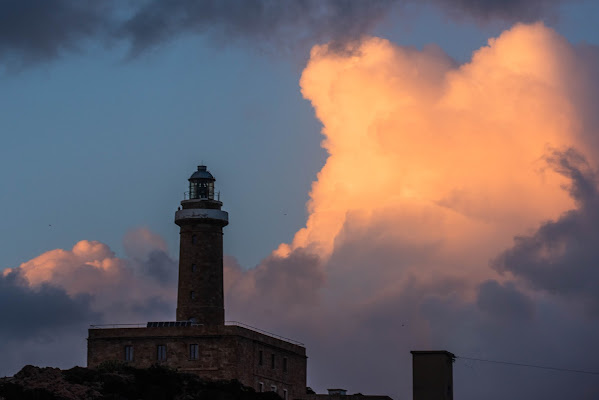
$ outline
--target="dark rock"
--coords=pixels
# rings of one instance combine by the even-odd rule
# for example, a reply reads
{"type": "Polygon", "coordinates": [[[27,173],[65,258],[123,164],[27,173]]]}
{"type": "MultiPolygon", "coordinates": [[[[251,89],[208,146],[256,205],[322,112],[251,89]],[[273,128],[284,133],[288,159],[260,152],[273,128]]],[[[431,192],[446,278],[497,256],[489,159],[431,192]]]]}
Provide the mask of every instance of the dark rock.
{"type": "Polygon", "coordinates": [[[108,365],[95,369],[76,367],[63,371],[57,368],[41,368],[30,365],[26,366],[13,377],[0,378],[0,400],[171,400],[281,400],[279,396],[272,392],[258,393],[236,381],[208,381],[191,374],[180,373],[172,369],[156,365],[147,369],[136,369],[120,363],[108,365]]]}

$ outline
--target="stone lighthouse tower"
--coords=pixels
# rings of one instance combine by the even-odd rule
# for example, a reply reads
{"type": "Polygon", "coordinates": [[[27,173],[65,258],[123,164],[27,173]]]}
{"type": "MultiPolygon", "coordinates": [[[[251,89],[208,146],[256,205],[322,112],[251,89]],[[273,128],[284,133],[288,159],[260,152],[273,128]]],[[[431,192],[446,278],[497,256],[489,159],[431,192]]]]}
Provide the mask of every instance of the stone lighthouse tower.
{"type": "Polygon", "coordinates": [[[222,228],[228,224],[228,212],[221,210],[222,202],[215,198],[214,183],[215,179],[203,164],[189,177],[189,190],[188,195],[181,203],[181,208],[175,213],[175,222],[180,228],[180,244],[178,293],[176,317],[178,321],[190,321],[204,325],[224,325],[223,264],[223,233],[222,228]]]}
{"type": "Polygon", "coordinates": [[[215,177],[201,164],[189,179],[189,190],[175,216],[175,222],[180,228],[180,254],[176,321],[151,321],[144,328],[137,324],[113,326],[94,325],[89,329],[88,344],[88,367],[97,368],[106,362],[120,362],[138,368],[148,368],[156,364],[167,366],[211,380],[236,380],[259,391],[274,391],[284,399],[306,399],[306,350],[303,344],[252,328],[239,323],[224,324],[223,251],[223,229],[228,223],[228,213],[222,210],[219,195],[215,196],[215,177]]]}

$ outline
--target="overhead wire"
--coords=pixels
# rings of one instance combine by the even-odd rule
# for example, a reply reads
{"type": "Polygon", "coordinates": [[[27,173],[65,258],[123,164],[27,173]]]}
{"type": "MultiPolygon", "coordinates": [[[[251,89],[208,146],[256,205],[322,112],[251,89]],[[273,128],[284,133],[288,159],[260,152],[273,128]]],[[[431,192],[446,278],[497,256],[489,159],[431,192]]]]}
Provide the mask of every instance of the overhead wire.
{"type": "Polygon", "coordinates": [[[529,364],[520,363],[503,361],[484,359],[468,357],[458,356],[454,356],[458,359],[468,360],[500,364],[516,366],[534,368],[557,371],[566,372],[586,374],[595,375],[599,375],[599,372],[593,371],[573,369],[562,368],[529,364]]]}

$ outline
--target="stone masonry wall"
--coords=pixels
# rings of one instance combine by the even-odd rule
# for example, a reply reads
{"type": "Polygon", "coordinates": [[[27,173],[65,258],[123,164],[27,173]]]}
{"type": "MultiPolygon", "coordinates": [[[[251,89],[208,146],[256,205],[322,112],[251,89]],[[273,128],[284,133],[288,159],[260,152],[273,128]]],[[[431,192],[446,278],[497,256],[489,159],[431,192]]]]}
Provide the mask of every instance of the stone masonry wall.
{"type": "Polygon", "coordinates": [[[210,224],[202,224],[196,223],[182,225],[180,235],[180,250],[177,309],[177,320],[181,321],[194,319],[199,323],[209,325],[224,325],[223,260],[223,235],[221,226],[210,224]]]}
{"type": "Polygon", "coordinates": [[[145,368],[157,363],[165,365],[209,379],[235,379],[257,390],[269,391],[276,386],[276,391],[282,398],[287,390],[288,399],[304,399],[306,386],[306,359],[304,347],[241,327],[224,325],[217,327],[202,326],[186,327],[103,329],[90,329],[88,341],[88,366],[93,368],[106,361],[118,361],[125,362],[125,346],[133,346],[133,360],[129,362],[132,366],[145,368]],[[166,360],[160,362],[157,358],[157,345],[166,345],[166,360]],[[199,356],[197,360],[190,359],[190,344],[198,344],[199,356]],[[260,353],[262,353],[262,364],[260,364],[260,353]],[[274,356],[274,369],[272,362],[274,356]]]}

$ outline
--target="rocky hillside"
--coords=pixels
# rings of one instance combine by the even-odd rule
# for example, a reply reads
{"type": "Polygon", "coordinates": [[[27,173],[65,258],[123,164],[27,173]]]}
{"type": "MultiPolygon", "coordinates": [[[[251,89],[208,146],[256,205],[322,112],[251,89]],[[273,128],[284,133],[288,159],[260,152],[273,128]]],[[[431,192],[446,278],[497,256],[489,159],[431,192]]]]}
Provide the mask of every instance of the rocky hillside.
{"type": "Polygon", "coordinates": [[[64,371],[57,368],[41,368],[27,365],[13,377],[0,378],[0,400],[93,400],[97,399],[118,400],[223,400],[281,400],[279,396],[273,393],[257,393],[251,388],[246,387],[235,381],[210,382],[190,374],[179,373],[173,370],[161,367],[154,367],[147,369],[136,369],[120,364],[108,364],[96,369],[77,367],[64,371]]]}

